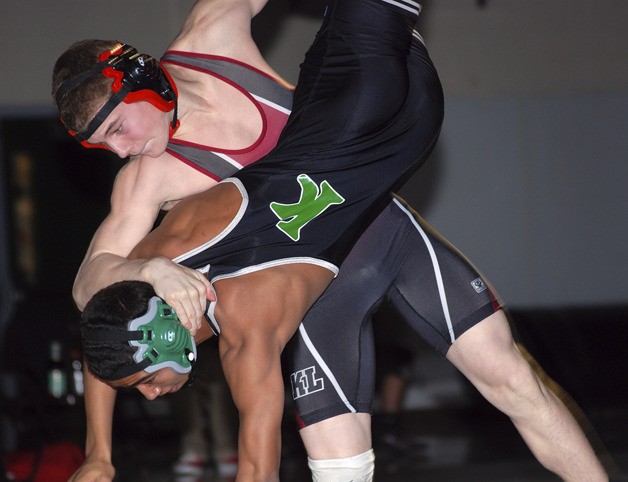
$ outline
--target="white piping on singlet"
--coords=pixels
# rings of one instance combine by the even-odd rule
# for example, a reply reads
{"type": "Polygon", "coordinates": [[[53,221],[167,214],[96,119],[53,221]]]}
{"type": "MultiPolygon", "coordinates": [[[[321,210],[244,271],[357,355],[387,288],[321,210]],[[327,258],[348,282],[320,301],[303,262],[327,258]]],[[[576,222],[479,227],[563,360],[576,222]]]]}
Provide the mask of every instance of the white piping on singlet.
{"type": "Polygon", "coordinates": [[[255,99],[259,102],[271,107],[276,110],[280,112],[285,114],[290,115],[292,109],[288,109],[282,106],[262,97],[252,94],[253,98],[255,99]]]}
{"type": "Polygon", "coordinates": [[[430,241],[427,235],[406,207],[396,199],[393,199],[400,209],[406,214],[422,237],[425,243],[431,258],[437,283],[439,295],[444,315],[447,325],[452,344],[456,339],[449,311],[442,275],[436,254],[430,241]]]}
{"type": "Polygon", "coordinates": [[[425,42],[423,38],[417,30],[413,30],[413,37],[417,39],[424,47],[426,46],[425,42]]]}
{"type": "MultiPolygon", "coordinates": [[[[200,245],[173,259],[173,262],[179,263],[216,244],[230,233],[237,225],[243,217],[249,202],[248,194],[244,186],[240,180],[236,178],[226,178],[222,182],[231,182],[237,187],[241,194],[242,198],[242,203],[237,213],[227,227],[215,237],[200,245]]],[[[321,259],[310,257],[291,257],[289,258],[282,258],[243,268],[234,272],[214,277],[210,281],[214,282],[222,279],[240,276],[249,273],[281,265],[299,263],[312,264],[320,266],[331,271],[335,277],[338,275],[339,269],[336,265],[321,259]]]]}
{"type": "Polygon", "coordinates": [[[237,225],[243,217],[249,202],[248,194],[241,182],[237,179],[231,178],[226,178],[224,182],[233,182],[242,194],[242,202],[236,214],[226,228],[215,237],[200,245],[172,259],[172,262],[179,263],[216,244],[230,233],[237,225]]]}
{"type": "Polygon", "coordinates": [[[337,266],[329,262],[317,258],[309,257],[292,257],[288,258],[281,258],[274,260],[243,268],[237,271],[216,276],[211,278],[212,283],[220,280],[242,276],[251,273],[274,267],[291,264],[311,264],[319,266],[332,272],[335,278],[339,271],[337,266]]]}
{"type": "Polygon", "coordinates": [[[356,414],[357,410],[350,403],[336,379],[333,373],[315,347],[308,334],[302,322],[299,326],[299,332],[310,352],[323,371],[327,376],[334,388],[340,399],[351,412],[356,414]]]}
{"type": "Polygon", "coordinates": [[[241,170],[244,166],[231,157],[223,153],[215,151],[211,151],[213,154],[221,158],[233,166],[238,170],[241,170]]]}
{"type": "Polygon", "coordinates": [[[419,15],[421,9],[421,5],[417,2],[409,0],[403,0],[399,1],[391,0],[381,0],[387,3],[392,4],[417,15],[419,15]]]}

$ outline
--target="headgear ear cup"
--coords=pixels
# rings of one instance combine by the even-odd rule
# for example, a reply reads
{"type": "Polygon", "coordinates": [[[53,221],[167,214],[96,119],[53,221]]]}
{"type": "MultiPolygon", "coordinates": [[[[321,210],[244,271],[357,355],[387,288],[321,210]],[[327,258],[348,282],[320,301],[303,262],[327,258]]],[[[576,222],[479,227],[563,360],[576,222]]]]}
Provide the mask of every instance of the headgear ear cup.
{"type": "Polygon", "coordinates": [[[196,345],[188,330],[183,327],[173,309],[157,296],[149,299],[149,307],[146,314],[130,322],[128,327],[129,331],[141,331],[145,333],[143,340],[131,340],[130,344],[139,348],[133,357],[138,364],[148,357],[152,362],[149,367],[143,369],[150,373],[168,367],[179,373],[185,373],[189,372],[196,357],[196,345]]]}
{"type": "Polygon", "coordinates": [[[153,356],[157,355],[153,361],[158,363],[167,357],[172,361],[179,364],[182,370],[186,370],[190,366],[190,362],[194,360],[193,354],[190,360],[189,342],[190,334],[188,330],[183,327],[173,309],[162,300],[157,298],[156,302],[157,306],[157,314],[153,319],[149,326],[151,331],[151,352],[146,354],[146,356],[153,356]]]}
{"type": "Polygon", "coordinates": [[[124,87],[128,92],[123,102],[130,103],[141,101],[146,101],[165,112],[175,109],[176,89],[170,77],[157,60],[150,55],[138,53],[136,49],[127,45],[121,45],[117,50],[105,52],[99,57],[99,61],[107,60],[107,65],[102,71],[103,75],[113,79],[111,87],[115,94],[124,87]]]}

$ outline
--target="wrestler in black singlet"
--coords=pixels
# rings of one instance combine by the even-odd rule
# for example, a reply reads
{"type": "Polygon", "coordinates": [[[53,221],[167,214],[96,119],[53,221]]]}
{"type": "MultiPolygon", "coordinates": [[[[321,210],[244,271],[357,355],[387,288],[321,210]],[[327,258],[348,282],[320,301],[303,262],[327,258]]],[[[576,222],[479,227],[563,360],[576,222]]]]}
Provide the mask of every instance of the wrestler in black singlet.
{"type": "MultiPolygon", "coordinates": [[[[441,353],[445,354],[451,343],[466,330],[495,311],[499,307],[481,277],[463,257],[418,216],[397,199],[389,204],[364,233],[342,265],[340,275],[310,311],[286,349],[293,396],[301,427],[342,413],[353,412],[370,412],[372,406],[374,379],[373,337],[369,317],[384,299],[388,299],[399,315],[441,353]]],[[[266,92],[273,91],[282,98],[279,85],[273,86],[254,72],[225,60],[212,59],[211,63],[198,59],[192,64],[197,68],[212,70],[234,86],[243,86],[257,98],[262,90],[265,98],[273,97],[266,92]]],[[[196,163],[197,167],[216,178],[232,175],[238,169],[223,161],[224,153],[209,154],[196,146],[171,146],[183,161],[196,163]]],[[[280,120],[269,118],[265,141],[277,131],[274,125],[280,120]]],[[[191,53],[184,59],[180,56],[167,54],[166,59],[176,62],[190,62],[191,53]]]]}

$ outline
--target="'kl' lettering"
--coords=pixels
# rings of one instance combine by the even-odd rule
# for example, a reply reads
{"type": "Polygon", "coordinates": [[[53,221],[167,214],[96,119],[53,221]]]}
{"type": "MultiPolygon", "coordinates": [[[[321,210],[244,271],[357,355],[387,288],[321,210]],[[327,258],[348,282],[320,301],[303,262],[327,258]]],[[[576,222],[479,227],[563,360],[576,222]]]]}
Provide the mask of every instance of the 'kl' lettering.
{"type": "Polygon", "coordinates": [[[302,397],[319,391],[324,390],[324,382],[323,378],[316,378],[316,370],[314,366],[312,366],[305,369],[292,373],[290,377],[292,390],[293,399],[295,400],[302,397]]]}

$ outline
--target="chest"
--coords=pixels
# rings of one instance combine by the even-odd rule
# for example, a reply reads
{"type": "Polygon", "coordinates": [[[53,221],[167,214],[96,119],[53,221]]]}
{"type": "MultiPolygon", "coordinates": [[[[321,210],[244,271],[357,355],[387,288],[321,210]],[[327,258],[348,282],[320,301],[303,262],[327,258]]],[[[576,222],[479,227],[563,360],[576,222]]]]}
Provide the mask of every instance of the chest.
{"type": "Polygon", "coordinates": [[[220,150],[240,150],[248,148],[258,140],[263,131],[264,125],[264,112],[258,101],[248,92],[238,85],[219,80],[209,75],[196,72],[197,80],[194,84],[194,91],[188,95],[187,112],[182,119],[178,139],[185,142],[197,144],[220,150]]]}

